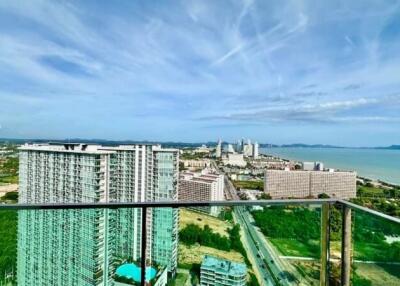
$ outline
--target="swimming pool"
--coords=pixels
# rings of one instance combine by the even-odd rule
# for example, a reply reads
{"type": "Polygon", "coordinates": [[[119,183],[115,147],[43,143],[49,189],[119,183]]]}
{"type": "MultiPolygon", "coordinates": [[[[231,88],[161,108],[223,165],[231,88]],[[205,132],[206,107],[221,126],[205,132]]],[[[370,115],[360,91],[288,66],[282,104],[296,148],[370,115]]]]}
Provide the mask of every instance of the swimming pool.
{"type": "MultiPolygon", "coordinates": [[[[124,278],[132,279],[136,282],[141,282],[141,268],[136,265],[132,263],[128,263],[122,265],[117,268],[116,273],[119,276],[126,277],[124,278]]],[[[151,267],[147,267],[146,270],[145,277],[145,281],[148,282],[153,279],[156,275],[157,274],[157,270],[155,268],[151,267]]]]}

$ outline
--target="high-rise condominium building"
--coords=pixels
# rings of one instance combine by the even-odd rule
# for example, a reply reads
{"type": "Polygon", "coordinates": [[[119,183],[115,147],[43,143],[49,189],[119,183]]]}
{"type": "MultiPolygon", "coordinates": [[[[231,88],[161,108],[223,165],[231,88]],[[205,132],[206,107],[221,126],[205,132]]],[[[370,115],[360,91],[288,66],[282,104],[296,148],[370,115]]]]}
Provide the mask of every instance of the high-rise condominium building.
{"type": "Polygon", "coordinates": [[[253,153],[252,155],[253,159],[257,159],[259,156],[259,145],[256,141],[253,145],[253,153]]]}
{"type": "Polygon", "coordinates": [[[326,171],[278,170],[266,170],[265,172],[264,191],[270,195],[273,199],[286,198],[295,198],[316,197],[320,194],[325,193],[331,197],[342,198],[351,198],[356,196],[356,172],[326,171]]]}
{"type": "Polygon", "coordinates": [[[235,262],[217,258],[215,257],[206,255],[203,259],[200,270],[200,286],[218,286],[222,285],[237,286],[246,286],[246,281],[247,269],[245,264],[235,262]]]}
{"type": "Polygon", "coordinates": [[[235,153],[235,152],[234,148],[232,144],[228,144],[228,148],[227,152],[230,153],[235,153]]]}
{"type": "MultiPolygon", "coordinates": [[[[124,145],[116,147],[101,147],[102,150],[113,151],[116,161],[113,179],[115,194],[112,201],[123,202],[168,201],[175,201],[179,199],[177,191],[179,162],[177,149],[164,149],[157,145],[124,145]]],[[[178,210],[169,208],[156,208],[148,211],[147,215],[147,255],[154,262],[168,267],[168,271],[175,272],[177,266],[178,222],[178,210]]],[[[141,251],[141,209],[122,209],[116,211],[117,228],[116,232],[117,246],[117,253],[121,257],[131,253],[133,260],[140,260],[141,251]]]]}
{"type": "MultiPolygon", "coordinates": [[[[224,175],[213,174],[205,172],[201,172],[196,173],[192,172],[182,172],[180,176],[179,185],[179,201],[220,201],[224,200],[224,175]]],[[[211,215],[216,216],[220,213],[220,208],[216,206],[210,207],[195,207],[194,209],[205,212],[211,215]]]]}
{"type": "Polygon", "coordinates": [[[219,139],[216,147],[216,157],[219,158],[222,156],[222,141],[223,140],[219,139]]]}
{"type": "Polygon", "coordinates": [[[253,143],[252,145],[250,141],[248,143],[244,145],[243,150],[243,155],[247,157],[249,157],[253,156],[253,143]]]}
{"type": "MultiPolygon", "coordinates": [[[[113,147],[113,148],[94,145],[74,144],[62,145],[26,145],[20,148],[20,203],[27,203],[134,202],[162,200],[177,200],[178,152],[174,150],[163,149],[154,145],[137,145],[113,147]]],[[[18,285],[112,285],[116,261],[139,261],[141,244],[141,211],[134,209],[105,210],[101,209],[88,210],[66,210],[20,211],[18,221],[18,285]]],[[[176,265],[178,215],[176,210],[164,209],[153,209],[147,213],[147,253],[153,262],[166,267],[171,272],[175,271],[176,265]]]]}

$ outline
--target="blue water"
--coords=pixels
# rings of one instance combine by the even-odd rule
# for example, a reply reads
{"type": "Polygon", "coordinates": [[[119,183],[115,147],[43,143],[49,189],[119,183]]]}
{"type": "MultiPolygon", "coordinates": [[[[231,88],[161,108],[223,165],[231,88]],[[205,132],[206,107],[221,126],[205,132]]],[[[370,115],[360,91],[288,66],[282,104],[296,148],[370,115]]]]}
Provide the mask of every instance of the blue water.
{"type": "MultiPolygon", "coordinates": [[[[132,279],[136,282],[141,282],[141,268],[135,265],[135,264],[127,263],[129,264],[124,264],[118,267],[116,271],[117,276],[122,276],[128,278],[128,279],[132,279]]],[[[146,269],[145,278],[146,282],[148,282],[156,276],[157,272],[153,267],[147,267],[146,269]]]]}
{"type": "Polygon", "coordinates": [[[345,170],[354,170],[361,176],[384,181],[395,184],[400,184],[400,150],[359,149],[345,148],[260,148],[261,153],[277,156],[282,158],[303,161],[319,161],[323,162],[325,167],[330,168],[335,168],[345,170]]]}

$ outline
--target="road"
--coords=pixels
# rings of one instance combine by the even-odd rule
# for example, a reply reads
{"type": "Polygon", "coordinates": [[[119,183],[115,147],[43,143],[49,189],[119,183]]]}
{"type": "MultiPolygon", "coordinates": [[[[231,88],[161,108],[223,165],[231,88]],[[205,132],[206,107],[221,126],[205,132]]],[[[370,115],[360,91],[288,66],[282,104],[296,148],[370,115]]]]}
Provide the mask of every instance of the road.
{"type": "MultiPolygon", "coordinates": [[[[262,277],[260,277],[263,281],[262,285],[295,285],[294,281],[284,273],[292,273],[295,271],[294,267],[290,267],[287,262],[284,262],[271,244],[267,241],[262,233],[256,228],[252,222],[252,217],[246,207],[235,207],[234,210],[237,221],[241,226],[244,232],[246,242],[250,253],[248,253],[256,263],[255,266],[262,277]]],[[[225,174],[225,196],[227,200],[240,200],[235,187],[225,174]]],[[[218,169],[215,163],[214,164],[215,168],[218,169]]]]}

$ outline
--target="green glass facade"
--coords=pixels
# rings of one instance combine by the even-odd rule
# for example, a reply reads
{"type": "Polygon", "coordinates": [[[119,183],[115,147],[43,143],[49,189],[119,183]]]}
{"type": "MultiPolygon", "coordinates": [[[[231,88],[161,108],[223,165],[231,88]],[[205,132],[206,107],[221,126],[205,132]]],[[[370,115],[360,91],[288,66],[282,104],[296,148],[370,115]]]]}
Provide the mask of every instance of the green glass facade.
{"type": "MultiPolygon", "coordinates": [[[[18,257],[17,268],[19,285],[112,285],[115,267],[123,261],[140,261],[141,239],[141,209],[95,210],[86,210],[54,210],[20,211],[18,219],[18,257]]],[[[63,150],[62,147],[36,146],[21,147],[20,154],[20,203],[135,202],[161,200],[177,200],[178,153],[175,149],[168,151],[152,145],[138,145],[109,148],[97,146],[95,150],[63,150]]],[[[159,265],[166,266],[170,272],[175,272],[177,255],[178,210],[162,209],[154,209],[147,212],[147,257],[159,265]]]]}
{"type": "MultiPolygon", "coordinates": [[[[110,282],[113,264],[109,263],[112,252],[113,244],[108,240],[110,228],[109,223],[110,219],[108,210],[37,210],[35,211],[19,211],[18,216],[18,248],[17,277],[18,285],[105,285],[110,282]]],[[[98,202],[107,200],[109,189],[106,183],[109,178],[110,154],[93,153],[51,152],[40,150],[20,150],[20,203],[90,202],[98,202]]]]}

